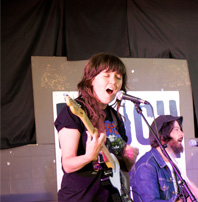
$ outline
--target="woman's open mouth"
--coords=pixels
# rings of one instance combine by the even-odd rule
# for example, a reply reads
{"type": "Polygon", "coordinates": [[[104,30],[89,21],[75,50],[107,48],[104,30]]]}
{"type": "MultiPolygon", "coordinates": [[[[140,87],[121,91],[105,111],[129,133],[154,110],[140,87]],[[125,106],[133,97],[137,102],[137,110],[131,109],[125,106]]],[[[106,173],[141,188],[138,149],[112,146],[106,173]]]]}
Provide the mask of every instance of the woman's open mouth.
{"type": "Polygon", "coordinates": [[[106,91],[109,95],[112,95],[113,94],[113,90],[109,88],[107,88],[106,91]]]}

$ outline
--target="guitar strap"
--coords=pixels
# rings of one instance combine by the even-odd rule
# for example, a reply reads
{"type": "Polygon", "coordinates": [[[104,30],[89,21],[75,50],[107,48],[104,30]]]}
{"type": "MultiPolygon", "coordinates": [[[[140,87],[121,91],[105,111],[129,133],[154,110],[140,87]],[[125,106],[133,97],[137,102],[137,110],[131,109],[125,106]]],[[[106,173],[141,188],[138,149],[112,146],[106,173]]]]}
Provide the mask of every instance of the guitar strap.
{"type": "Polygon", "coordinates": [[[114,114],[111,108],[110,109],[111,117],[112,117],[114,124],[117,130],[117,128],[118,124],[117,119],[114,114]]]}

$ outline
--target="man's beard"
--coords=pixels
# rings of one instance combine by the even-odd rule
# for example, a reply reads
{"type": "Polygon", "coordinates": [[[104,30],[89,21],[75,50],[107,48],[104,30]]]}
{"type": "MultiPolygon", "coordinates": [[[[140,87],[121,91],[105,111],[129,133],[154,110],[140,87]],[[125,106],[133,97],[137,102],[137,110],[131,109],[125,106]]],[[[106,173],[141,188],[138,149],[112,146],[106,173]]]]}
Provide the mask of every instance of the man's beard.
{"type": "Polygon", "coordinates": [[[174,140],[170,140],[169,143],[169,145],[177,157],[181,156],[180,155],[183,151],[183,145],[178,142],[174,140]]]}

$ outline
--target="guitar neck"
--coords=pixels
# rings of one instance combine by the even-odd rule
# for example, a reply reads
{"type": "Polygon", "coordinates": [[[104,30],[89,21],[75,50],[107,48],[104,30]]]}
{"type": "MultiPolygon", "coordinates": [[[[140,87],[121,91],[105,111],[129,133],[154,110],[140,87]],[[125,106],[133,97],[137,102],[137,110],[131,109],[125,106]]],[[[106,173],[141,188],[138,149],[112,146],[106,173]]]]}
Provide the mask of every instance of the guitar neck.
{"type": "MultiPolygon", "coordinates": [[[[111,155],[109,151],[103,142],[102,147],[102,151],[105,155],[108,160],[108,161],[104,163],[107,165],[108,168],[112,167],[111,168],[115,169],[115,164],[114,160],[111,155]]],[[[91,134],[92,135],[94,134],[94,130],[95,130],[92,124],[89,119],[86,115],[85,113],[83,119],[80,120],[82,120],[84,124],[87,129],[91,134]]]]}

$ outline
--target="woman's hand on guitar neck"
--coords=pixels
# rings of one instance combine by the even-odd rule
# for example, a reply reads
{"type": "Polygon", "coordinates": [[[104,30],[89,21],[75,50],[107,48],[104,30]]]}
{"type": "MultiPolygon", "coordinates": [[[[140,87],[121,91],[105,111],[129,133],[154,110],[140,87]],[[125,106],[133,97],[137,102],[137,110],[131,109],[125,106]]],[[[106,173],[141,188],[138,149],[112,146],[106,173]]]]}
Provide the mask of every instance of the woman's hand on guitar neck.
{"type": "Polygon", "coordinates": [[[106,135],[103,133],[101,133],[99,134],[97,129],[95,127],[93,135],[89,132],[87,130],[87,137],[86,148],[86,152],[85,154],[90,161],[95,160],[96,160],[101,150],[102,146],[103,145],[106,138],[106,135]]]}

